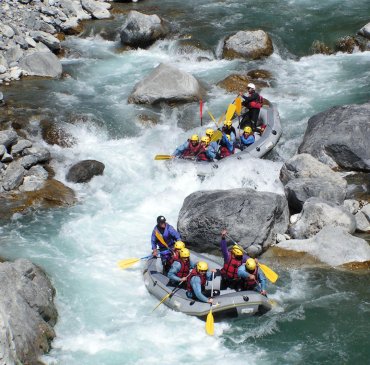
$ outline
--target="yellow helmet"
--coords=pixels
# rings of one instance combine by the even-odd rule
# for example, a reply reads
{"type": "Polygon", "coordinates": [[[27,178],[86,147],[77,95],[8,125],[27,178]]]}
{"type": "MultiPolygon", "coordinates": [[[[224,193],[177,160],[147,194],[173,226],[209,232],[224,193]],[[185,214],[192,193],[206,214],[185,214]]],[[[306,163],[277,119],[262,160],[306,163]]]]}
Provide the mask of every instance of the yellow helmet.
{"type": "Polygon", "coordinates": [[[182,248],[180,251],[180,258],[189,258],[190,256],[190,250],[186,248],[182,248]]]}
{"type": "Polygon", "coordinates": [[[230,120],[226,121],[224,123],[225,126],[230,127],[232,126],[232,121],[230,120]]]}
{"type": "Polygon", "coordinates": [[[243,255],[243,251],[241,249],[238,245],[234,245],[232,248],[232,250],[231,250],[234,255],[237,256],[241,256],[243,255]]]}
{"type": "Polygon", "coordinates": [[[246,126],[244,129],[244,132],[249,134],[252,133],[252,128],[250,126],[246,126]]]}
{"type": "Polygon", "coordinates": [[[254,259],[253,258],[249,258],[249,260],[248,258],[245,264],[245,268],[246,266],[247,271],[254,271],[256,267],[256,263],[254,259]]]}
{"type": "Polygon", "coordinates": [[[199,261],[197,264],[197,271],[207,271],[208,269],[208,265],[207,263],[203,261],[199,261]]]}
{"type": "Polygon", "coordinates": [[[210,140],[209,136],[205,135],[207,136],[203,136],[201,139],[201,142],[205,142],[207,146],[209,144],[210,140]]]}
{"type": "Polygon", "coordinates": [[[206,135],[210,137],[211,138],[214,132],[214,130],[210,128],[206,129],[206,135]]]}
{"type": "Polygon", "coordinates": [[[197,134],[193,134],[190,139],[191,141],[195,141],[198,142],[199,140],[199,136],[197,134]]]}
{"type": "Polygon", "coordinates": [[[174,248],[178,250],[185,248],[185,243],[182,241],[176,241],[174,245],[174,248]]]}

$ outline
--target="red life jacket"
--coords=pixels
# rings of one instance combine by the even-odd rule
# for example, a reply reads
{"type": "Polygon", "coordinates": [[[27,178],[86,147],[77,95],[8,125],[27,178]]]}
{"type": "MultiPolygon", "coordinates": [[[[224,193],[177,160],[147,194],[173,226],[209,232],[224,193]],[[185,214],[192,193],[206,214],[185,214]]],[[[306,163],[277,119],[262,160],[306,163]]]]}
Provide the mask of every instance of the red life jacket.
{"type": "Polygon", "coordinates": [[[253,273],[247,272],[250,274],[254,275],[255,277],[255,279],[253,280],[248,277],[248,278],[244,280],[244,288],[245,290],[252,289],[258,284],[258,266],[256,266],[256,268],[253,273]]]}
{"type": "Polygon", "coordinates": [[[197,159],[203,161],[207,161],[209,160],[206,154],[206,150],[204,149],[205,150],[201,152],[197,155],[197,159]]]}
{"type": "Polygon", "coordinates": [[[175,249],[173,252],[173,253],[168,261],[170,266],[172,266],[173,262],[179,260],[179,251],[175,249]]]}
{"type": "Polygon", "coordinates": [[[258,96],[257,100],[252,101],[249,103],[249,107],[255,109],[261,109],[263,105],[263,101],[264,101],[262,96],[258,95],[258,96]]]}
{"type": "Polygon", "coordinates": [[[223,158],[231,155],[232,154],[228,149],[227,147],[223,146],[221,146],[220,149],[220,158],[223,158]]]}
{"type": "Polygon", "coordinates": [[[191,285],[190,280],[191,282],[192,277],[196,276],[200,277],[201,283],[201,290],[204,292],[207,279],[206,280],[206,275],[200,275],[197,271],[195,267],[190,273],[190,274],[187,279],[187,291],[194,293],[194,292],[191,285]]]}
{"type": "Polygon", "coordinates": [[[192,156],[196,156],[199,153],[202,146],[201,146],[199,142],[196,146],[193,146],[190,140],[187,148],[182,155],[182,157],[192,156]]]}
{"type": "Polygon", "coordinates": [[[232,256],[230,250],[229,252],[229,259],[226,263],[225,261],[223,268],[221,270],[221,274],[226,277],[230,279],[237,279],[238,277],[237,273],[238,271],[239,266],[243,265],[242,264],[242,259],[239,260],[235,259],[236,258],[232,256]]]}
{"type": "Polygon", "coordinates": [[[189,274],[190,270],[190,260],[187,260],[186,262],[180,259],[176,260],[178,262],[181,264],[181,267],[179,271],[176,275],[180,278],[186,277],[189,274]]]}

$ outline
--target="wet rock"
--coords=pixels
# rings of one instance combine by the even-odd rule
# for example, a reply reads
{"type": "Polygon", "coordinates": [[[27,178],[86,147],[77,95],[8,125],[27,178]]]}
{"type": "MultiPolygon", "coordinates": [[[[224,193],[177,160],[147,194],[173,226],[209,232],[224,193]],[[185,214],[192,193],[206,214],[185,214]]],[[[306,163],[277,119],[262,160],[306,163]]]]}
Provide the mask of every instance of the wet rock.
{"type": "Polygon", "coordinates": [[[23,192],[30,191],[35,191],[39,190],[44,186],[45,180],[36,176],[25,176],[23,180],[22,186],[21,184],[19,187],[19,191],[23,192]]]}
{"type": "Polygon", "coordinates": [[[231,237],[242,245],[250,255],[257,256],[275,242],[276,233],[284,233],[287,229],[289,221],[289,216],[286,197],[271,193],[258,192],[252,189],[240,189],[231,190],[199,191],[188,196],[185,200],[179,214],[178,229],[183,239],[189,246],[200,252],[219,252],[220,231],[226,227],[231,237]]]}
{"type": "Polygon", "coordinates": [[[253,79],[246,75],[244,75],[232,74],[227,77],[221,81],[217,83],[217,86],[222,88],[228,91],[229,92],[238,93],[239,91],[243,91],[247,89],[247,85],[251,82],[255,83],[256,87],[259,88],[269,87],[269,85],[266,81],[256,80],[253,79]]]}
{"type": "Polygon", "coordinates": [[[177,41],[173,47],[173,51],[171,47],[171,53],[173,53],[189,60],[194,60],[199,62],[204,60],[210,61],[214,59],[215,57],[212,51],[208,49],[198,41],[193,39],[182,39],[177,41]]]}
{"type": "Polygon", "coordinates": [[[94,176],[103,175],[104,170],[105,166],[104,164],[98,161],[94,160],[85,160],[79,162],[71,167],[68,172],[66,177],[67,181],[78,183],[82,183],[89,182],[94,176]]]}
{"type": "Polygon", "coordinates": [[[19,139],[17,143],[11,147],[11,152],[13,156],[20,154],[23,150],[27,148],[32,147],[32,142],[28,141],[30,140],[23,139],[19,139]]]}
{"type": "Polygon", "coordinates": [[[370,23],[368,23],[358,31],[358,34],[368,39],[370,39],[370,23]]]}
{"type": "Polygon", "coordinates": [[[355,214],[356,227],[358,231],[362,232],[366,232],[370,231],[370,222],[362,211],[360,211],[355,214]]]}
{"type": "Polygon", "coordinates": [[[41,42],[47,46],[50,50],[55,51],[59,51],[61,48],[60,42],[57,38],[50,34],[45,32],[39,31],[35,31],[30,33],[31,37],[37,42],[41,42]]]}
{"type": "Polygon", "coordinates": [[[254,31],[240,31],[235,34],[230,36],[225,39],[223,49],[223,58],[230,59],[239,58],[252,59],[258,59],[269,56],[273,53],[273,47],[271,39],[267,33],[262,30],[256,30],[254,31]]]}
{"type": "Polygon", "coordinates": [[[121,43],[135,48],[146,48],[153,44],[157,40],[163,38],[168,34],[169,30],[164,21],[157,15],[148,15],[140,13],[136,11],[130,11],[126,18],[125,22],[121,28],[120,33],[121,43]]]}
{"type": "Polygon", "coordinates": [[[252,70],[247,73],[247,76],[251,77],[251,78],[256,80],[259,79],[272,79],[272,73],[269,71],[261,69],[256,69],[258,70],[252,70]]]}
{"type": "Polygon", "coordinates": [[[48,77],[57,78],[61,77],[62,73],[62,66],[60,60],[51,52],[36,51],[28,54],[20,60],[19,64],[20,68],[27,72],[28,75],[48,77]]]}
{"type": "Polygon", "coordinates": [[[281,242],[277,247],[294,251],[305,252],[315,257],[326,264],[333,266],[339,266],[348,263],[361,262],[370,261],[370,245],[363,239],[352,236],[345,229],[338,227],[332,227],[328,226],[324,228],[312,238],[301,240],[294,239],[281,242]]]}
{"type": "Polygon", "coordinates": [[[370,172],[370,150],[369,146],[370,134],[369,118],[370,112],[370,103],[366,103],[361,105],[350,105],[335,107],[329,109],[310,118],[308,124],[303,141],[298,150],[299,153],[309,153],[320,161],[332,167],[340,167],[347,170],[370,172]]]}
{"type": "Polygon", "coordinates": [[[356,229],[356,221],[352,214],[347,211],[349,210],[330,202],[315,198],[310,198],[305,201],[301,214],[299,214],[299,219],[290,227],[289,231],[293,238],[308,238],[313,236],[319,232],[324,226],[334,226],[343,227],[348,233],[354,233],[356,229]]]}
{"type": "Polygon", "coordinates": [[[360,44],[356,39],[355,37],[351,36],[347,36],[339,39],[335,44],[335,51],[337,52],[341,52],[348,53],[350,54],[361,50],[361,48],[360,44]]]}
{"type": "Polygon", "coordinates": [[[0,131],[0,145],[4,145],[7,148],[11,147],[13,145],[17,142],[18,138],[18,136],[16,132],[12,130],[3,130],[5,131],[0,131]]]}
{"type": "Polygon", "coordinates": [[[53,145],[58,145],[64,148],[71,147],[76,142],[75,138],[67,132],[59,125],[55,123],[47,121],[48,120],[44,120],[40,122],[41,128],[42,137],[48,144],[53,145]]]}
{"type": "Polygon", "coordinates": [[[13,161],[13,159],[12,155],[11,155],[8,153],[4,153],[1,159],[1,162],[5,163],[9,163],[9,162],[13,161]]]}
{"type": "Polygon", "coordinates": [[[103,2],[91,0],[81,0],[81,4],[82,6],[88,13],[92,14],[94,18],[99,19],[105,19],[110,18],[110,14],[108,10],[110,8],[110,4],[105,3],[103,2]]]}
{"type": "Polygon", "coordinates": [[[4,190],[9,191],[14,189],[18,187],[22,184],[25,171],[23,167],[19,162],[20,161],[14,161],[9,164],[3,176],[2,181],[2,185],[4,189],[4,190]]]}
{"type": "Polygon", "coordinates": [[[317,54],[322,54],[329,55],[334,53],[333,49],[332,49],[324,43],[320,41],[316,40],[312,43],[311,48],[312,53],[317,54]]]}
{"type": "Polygon", "coordinates": [[[172,66],[167,64],[160,64],[148,76],[136,85],[128,100],[129,103],[144,104],[155,104],[163,101],[168,103],[173,102],[181,103],[182,102],[186,102],[199,101],[205,92],[195,77],[172,66]]]}
{"type": "Polygon", "coordinates": [[[0,328],[0,345],[2,358],[1,364],[39,364],[38,357],[50,350],[50,342],[56,336],[53,327],[56,323],[58,314],[54,302],[55,290],[44,272],[38,267],[27,260],[19,259],[13,263],[9,262],[0,263],[1,290],[2,294],[0,297],[0,322],[2,325],[0,328]]]}

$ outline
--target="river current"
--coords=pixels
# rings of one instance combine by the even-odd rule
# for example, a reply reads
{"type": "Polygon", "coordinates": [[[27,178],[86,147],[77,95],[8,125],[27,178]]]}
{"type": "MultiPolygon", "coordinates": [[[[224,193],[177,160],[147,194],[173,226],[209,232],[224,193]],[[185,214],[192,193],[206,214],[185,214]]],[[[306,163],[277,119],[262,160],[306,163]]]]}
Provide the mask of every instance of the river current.
{"type": "MultiPolygon", "coordinates": [[[[50,147],[57,179],[77,191],[79,202],[75,207],[35,212],[25,216],[18,215],[0,225],[0,256],[10,259],[27,258],[45,269],[57,291],[56,300],[59,317],[51,352],[42,359],[49,365],[194,364],[364,364],[369,362],[370,292],[370,275],[323,268],[295,269],[269,264],[281,276],[276,285],[269,284],[268,293],[279,305],[264,316],[215,324],[215,337],[205,335],[204,322],[172,311],[163,305],[151,314],[158,301],[147,292],[141,276],[140,264],[122,272],[117,266],[117,260],[145,256],[150,252],[150,235],[157,216],[163,214],[174,225],[185,197],[194,191],[246,187],[283,194],[283,189],[278,177],[282,162],[293,155],[301,142],[309,117],[332,106],[368,102],[370,94],[370,52],[327,56],[310,54],[310,45],[317,39],[332,45],[337,38],[354,33],[369,21],[370,4],[367,0],[351,1],[338,0],[245,1],[163,0],[159,2],[146,1],[133,4],[115,4],[116,9],[130,9],[157,14],[170,20],[180,36],[198,40],[207,47],[212,59],[199,61],[197,54],[184,56],[177,48],[177,39],[159,41],[148,50],[121,51],[118,40],[107,40],[99,34],[115,33],[124,18],[119,14],[112,20],[89,22],[82,36],[68,38],[64,45],[70,50],[63,60],[63,70],[71,76],[58,80],[25,80],[0,89],[13,105],[21,107],[30,115],[46,114],[64,125],[78,142],[71,148],[50,147]],[[262,89],[262,95],[277,104],[283,127],[283,136],[269,159],[246,161],[241,169],[236,160],[223,165],[215,175],[201,182],[192,167],[168,170],[162,161],[154,161],[155,154],[169,154],[193,132],[201,132],[198,106],[147,108],[126,103],[133,86],[161,62],[168,63],[193,74],[209,87],[205,108],[219,117],[235,96],[215,87],[216,83],[233,73],[261,68],[273,72],[271,87],[262,89]],[[274,54],[265,60],[249,62],[221,60],[217,58],[220,42],[227,35],[238,30],[251,28],[267,30],[274,42],[274,54]],[[82,159],[96,159],[106,164],[104,176],[96,177],[87,185],[68,184],[64,177],[70,165],[82,159]],[[144,126],[137,117],[141,114],[148,114],[159,121],[155,126],[144,126]]],[[[205,124],[213,126],[205,114],[205,124]]]]}

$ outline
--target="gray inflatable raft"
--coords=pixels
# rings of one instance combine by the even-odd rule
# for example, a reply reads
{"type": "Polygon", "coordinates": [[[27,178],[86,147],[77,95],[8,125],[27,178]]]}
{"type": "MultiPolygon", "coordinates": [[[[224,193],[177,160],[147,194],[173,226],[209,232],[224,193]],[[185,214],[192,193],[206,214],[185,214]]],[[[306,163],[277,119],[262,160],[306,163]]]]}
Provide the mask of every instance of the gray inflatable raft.
{"type": "MultiPolygon", "coordinates": [[[[196,316],[204,320],[209,312],[210,308],[210,304],[191,299],[186,296],[186,282],[178,287],[169,286],[169,279],[162,274],[162,265],[160,259],[151,258],[147,261],[143,271],[144,282],[149,292],[153,295],[160,301],[168,294],[173,293],[163,303],[172,309],[192,316],[196,316]]],[[[215,321],[218,321],[227,318],[232,318],[264,314],[272,308],[269,299],[262,295],[254,291],[243,291],[237,292],[233,290],[229,289],[220,291],[220,277],[219,276],[214,279],[214,290],[219,290],[221,294],[214,297],[214,303],[212,309],[215,321]]],[[[192,261],[196,262],[200,260],[207,261],[210,269],[220,269],[221,266],[208,258],[196,253],[192,252],[191,257],[192,261]]],[[[207,282],[206,289],[211,289],[211,282],[207,282]]]]}
{"type": "MultiPolygon", "coordinates": [[[[270,102],[261,109],[260,112],[258,125],[265,124],[266,128],[261,137],[256,132],[255,135],[256,141],[251,145],[241,151],[237,149],[234,154],[216,162],[198,161],[187,159],[176,158],[165,162],[170,170],[173,165],[192,163],[197,165],[197,176],[204,176],[213,175],[216,169],[226,161],[235,159],[243,161],[242,160],[250,158],[261,158],[264,156],[275,147],[281,137],[282,131],[279,114],[277,110],[276,104],[270,102]]],[[[238,134],[238,121],[234,119],[233,125],[238,134]]]]}

